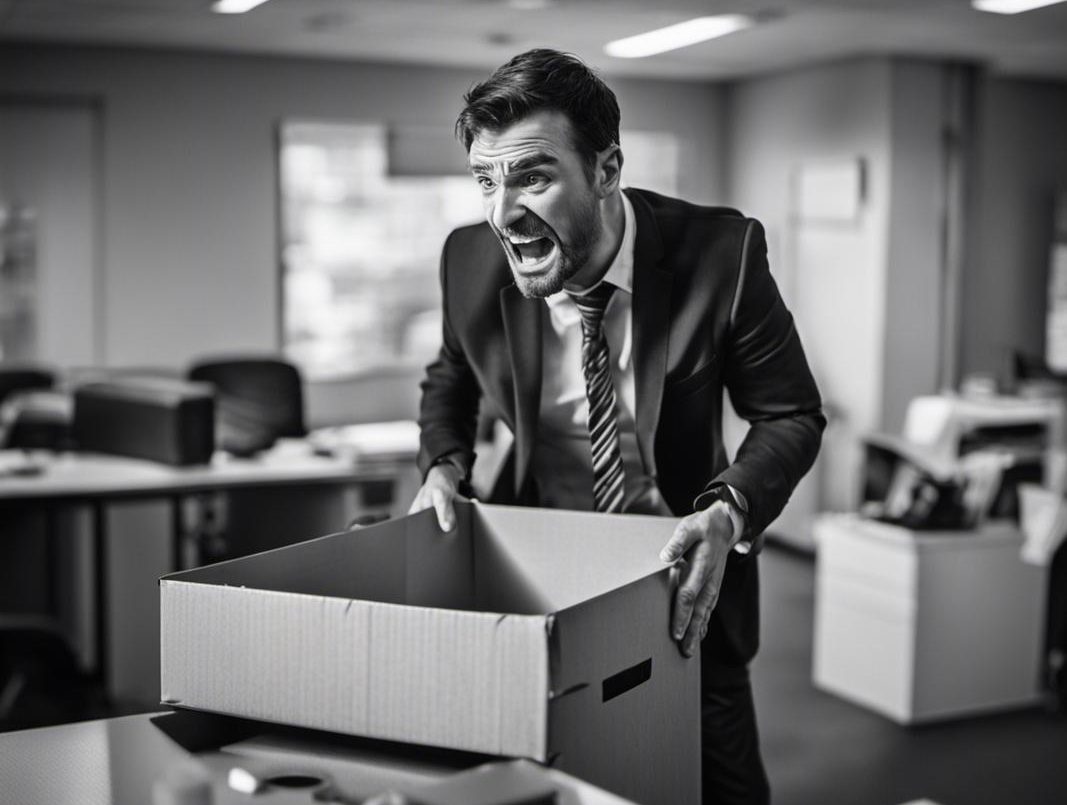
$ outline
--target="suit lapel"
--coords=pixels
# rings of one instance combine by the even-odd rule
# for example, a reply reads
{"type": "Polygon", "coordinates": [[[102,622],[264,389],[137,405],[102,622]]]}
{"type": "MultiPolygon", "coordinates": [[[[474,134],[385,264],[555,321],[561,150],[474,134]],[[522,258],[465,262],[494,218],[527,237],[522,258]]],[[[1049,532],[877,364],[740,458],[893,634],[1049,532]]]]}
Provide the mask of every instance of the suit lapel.
{"type": "Polygon", "coordinates": [[[659,421],[667,360],[672,274],[660,265],[663,253],[658,227],[651,209],[637,193],[628,193],[634,210],[636,227],[632,302],[634,349],[634,365],[636,408],[635,416],[638,447],[646,471],[655,479],[657,473],[654,450],[656,432],[659,421]]]}
{"type": "Polygon", "coordinates": [[[537,434],[541,392],[542,367],[541,313],[544,303],[541,299],[526,299],[515,285],[511,283],[500,291],[500,301],[514,385],[515,423],[515,492],[520,495],[527,472],[537,434]]]}

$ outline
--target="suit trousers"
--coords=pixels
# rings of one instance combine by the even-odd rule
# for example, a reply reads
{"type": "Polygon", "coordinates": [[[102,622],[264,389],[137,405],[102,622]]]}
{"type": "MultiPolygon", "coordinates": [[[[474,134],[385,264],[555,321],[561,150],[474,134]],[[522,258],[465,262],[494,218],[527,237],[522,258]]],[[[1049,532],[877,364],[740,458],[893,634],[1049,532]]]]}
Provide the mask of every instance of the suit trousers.
{"type": "Polygon", "coordinates": [[[732,667],[705,662],[702,666],[701,694],[702,766],[702,805],[767,805],[770,801],[769,785],[761,757],[748,666],[732,667]]]}

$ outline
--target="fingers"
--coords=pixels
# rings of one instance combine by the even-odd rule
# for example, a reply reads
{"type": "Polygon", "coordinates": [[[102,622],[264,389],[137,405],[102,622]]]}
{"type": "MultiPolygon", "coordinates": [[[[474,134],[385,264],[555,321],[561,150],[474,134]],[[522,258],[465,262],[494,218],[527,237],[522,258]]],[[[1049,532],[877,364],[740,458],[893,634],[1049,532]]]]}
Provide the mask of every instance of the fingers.
{"type": "Polygon", "coordinates": [[[435,466],[430,470],[424,483],[416,495],[407,513],[412,514],[431,507],[435,509],[438,522],[441,529],[446,532],[453,530],[456,524],[455,508],[453,502],[457,495],[458,484],[452,474],[441,467],[435,466]]]}
{"type": "Polygon", "coordinates": [[[434,487],[430,493],[433,507],[436,511],[438,522],[442,531],[449,532],[455,527],[455,512],[453,502],[454,496],[441,487],[434,487]]]}
{"type": "Polygon", "coordinates": [[[713,579],[709,579],[698,596],[681,648],[683,655],[688,658],[693,656],[699,649],[700,644],[706,636],[711,613],[717,601],[718,595],[718,584],[714,583],[713,579]]]}
{"type": "Polygon", "coordinates": [[[413,514],[433,506],[432,491],[435,485],[431,482],[427,482],[417,492],[407,513],[413,514]]]}
{"type": "Polygon", "coordinates": [[[673,563],[682,557],[695,543],[701,539],[702,533],[700,528],[695,524],[691,518],[687,518],[680,521],[670,539],[664,546],[660,553],[660,560],[666,563],[673,563]]]}
{"type": "Polygon", "coordinates": [[[675,596],[675,604],[672,617],[671,630],[672,635],[675,640],[681,640],[686,633],[689,626],[694,608],[703,585],[707,570],[707,551],[698,547],[691,559],[690,563],[683,569],[675,596]]]}
{"type": "Polygon", "coordinates": [[[432,505],[428,498],[425,485],[419,489],[408,510],[407,514],[414,514],[427,508],[432,505]]]}
{"type": "Polygon", "coordinates": [[[670,626],[672,637],[679,642],[682,653],[688,658],[697,652],[701,641],[706,635],[711,613],[717,603],[728,550],[728,541],[720,538],[717,530],[721,524],[715,518],[715,512],[706,511],[696,513],[680,521],[674,533],[659,556],[665,562],[677,562],[685,554],[689,564],[679,563],[680,574],[670,626]]]}

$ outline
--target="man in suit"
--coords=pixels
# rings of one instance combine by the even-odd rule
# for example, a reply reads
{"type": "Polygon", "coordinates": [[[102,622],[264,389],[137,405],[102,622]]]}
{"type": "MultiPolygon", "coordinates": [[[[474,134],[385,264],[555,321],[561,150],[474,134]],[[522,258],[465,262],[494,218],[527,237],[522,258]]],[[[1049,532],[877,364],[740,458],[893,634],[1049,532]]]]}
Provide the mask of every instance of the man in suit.
{"type": "Polygon", "coordinates": [[[454,231],[442,253],[443,344],[422,385],[420,467],[426,476],[411,511],[434,507],[443,530],[454,528],[453,501],[470,477],[479,404],[484,398],[514,433],[513,451],[492,498],[499,502],[588,510],[659,513],[683,518],[660,556],[666,563],[683,560],[670,629],[686,657],[702,651],[702,748],[705,803],[768,802],[747,670],[758,644],[757,562],[761,536],[815,458],[824,425],[820,398],[792,321],[768,269],[761,224],[727,208],[701,207],[653,193],[620,187],[619,107],[611,90],[576,57],[549,50],[532,50],[513,59],[468,93],[456,129],[468,152],[468,165],[483,194],[487,222],[454,231]],[[721,433],[723,388],[750,428],[732,463],[727,460],[721,433]]]}

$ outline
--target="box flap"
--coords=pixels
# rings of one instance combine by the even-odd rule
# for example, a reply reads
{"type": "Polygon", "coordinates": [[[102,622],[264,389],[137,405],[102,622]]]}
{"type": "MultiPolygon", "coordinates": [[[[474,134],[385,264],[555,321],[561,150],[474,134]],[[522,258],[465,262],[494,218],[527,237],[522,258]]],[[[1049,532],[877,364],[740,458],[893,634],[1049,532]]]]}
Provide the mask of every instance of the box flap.
{"type": "MultiPolygon", "coordinates": [[[[633,581],[662,571],[665,566],[659,559],[659,552],[673,534],[678,519],[654,516],[618,515],[473,504],[461,504],[473,507],[479,527],[474,528],[474,551],[477,559],[491,558],[494,568],[509,567],[520,573],[531,596],[549,611],[561,610],[624,586],[633,581]]],[[[476,573],[480,600],[493,600],[502,596],[499,576],[479,566],[476,573]]]]}
{"type": "Polygon", "coordinates": [[[432,522],[432,511],[417,516],[389,521],[373,527],[335,534],[195,569],[166,575],[162,579],[251,588],[310,595],[329,596],[402,604],[474,609],[473,561],[469,526],[457,528],[452,534],[443,535],[432,522]]]}

